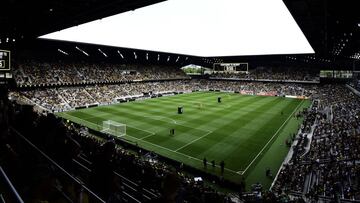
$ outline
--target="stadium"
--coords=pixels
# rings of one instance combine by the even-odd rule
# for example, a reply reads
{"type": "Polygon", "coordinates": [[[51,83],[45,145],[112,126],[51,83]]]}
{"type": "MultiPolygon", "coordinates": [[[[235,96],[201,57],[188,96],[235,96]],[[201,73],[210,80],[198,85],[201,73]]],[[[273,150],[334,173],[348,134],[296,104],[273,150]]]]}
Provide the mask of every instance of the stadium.
{"type": "Polygon", "coordinates": [[[175,203],[315,202],[324,203],[340,202],[353,203],[360,202],[360,50],[360,21],[356,1],[298,0],[100,0],[47,1],[25,2],[14,0],[4,0],[0,6],[0,202],[121,203],[175,203]]]}

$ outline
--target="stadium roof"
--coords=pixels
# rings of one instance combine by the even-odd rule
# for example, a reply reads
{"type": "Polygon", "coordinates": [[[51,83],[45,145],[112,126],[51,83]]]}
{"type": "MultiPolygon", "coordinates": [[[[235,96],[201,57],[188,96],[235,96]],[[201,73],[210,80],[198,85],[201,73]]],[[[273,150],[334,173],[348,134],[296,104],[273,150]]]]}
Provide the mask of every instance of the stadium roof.
{"type": "Polygon", "coordinates": [[[255,55],[290,54],[310,54],[315,53],[304,35],[281,0],[170,0],[116,15],[45,35],[39,38],[62,40],[130,48],[206,57],[225,56],[255,55]]]}
{"type": "MultiPolygon", "coordinates": [[[[1,8],[0,17],[0,47],[9,46],[5,44],[5,39],[9,38],[9,44],[14,41],[10,39],[16,39],[16,47],[24,45],[42,35],[77,25],[149,5],[164,1],[162,0],[50,0],[42,1],[2,0],[0,4],[1,8]]],[[[326,60],[327,59],[334,61],[356,58],[359,56],[360,38],[360,14],[357,10],[357,0],[351,0],[343,1],[337,0],[285,0],[283,1],[309,41],[316,53],[316,59],[326,60]]],[[[303,58],[300,60],[307,60],[303,58]]]]}

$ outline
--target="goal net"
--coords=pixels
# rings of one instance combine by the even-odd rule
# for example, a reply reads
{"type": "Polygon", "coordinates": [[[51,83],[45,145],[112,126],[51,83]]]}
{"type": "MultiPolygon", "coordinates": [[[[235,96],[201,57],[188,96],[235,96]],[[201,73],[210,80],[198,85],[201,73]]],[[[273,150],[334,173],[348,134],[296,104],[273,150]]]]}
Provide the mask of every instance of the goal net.
{"type": "Polygon", "coordinates": [[[125,136],[126,134],[126,124],[117,122],[116,121],[106,120],[108,121],[103,121],[102,132],[103,132],[116,136],[120,137],[121,136],[125,136]]]}

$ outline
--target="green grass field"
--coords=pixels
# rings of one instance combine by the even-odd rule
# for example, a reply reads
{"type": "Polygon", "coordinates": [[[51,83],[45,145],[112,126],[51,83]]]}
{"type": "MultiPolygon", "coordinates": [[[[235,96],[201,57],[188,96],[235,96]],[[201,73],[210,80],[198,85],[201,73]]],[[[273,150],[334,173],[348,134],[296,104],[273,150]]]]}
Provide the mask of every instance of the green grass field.
{"type": "Polygon", "coordinates": [[[136,143],[145,149],[154,151],[159,154],[213,174],[220,175],[220,169],[218,165],[222,159],[225,163],[225,169],[224,178],[238,183],[244,176],[248,187],[253,183],[259,181],[267,188],[272,182],[265,175],[265,168],[270,168],[275,175],[289,149],[285,145],[285,140],[293,133],[297,132],[299,124],[303,121],[294,118],[295,113],[310,105],[310,101],[278,97],[250,96],[231,93],[213,92],[195,92],[191,93],[112,105],[59,113],[57,115],[96,130],[101,130],[103,121],[110,120],[127,124],[127,135],[122,138],[133,144],[136,143]],[[204,169],[202,160],[205,156],[208,162],[215,160],[217,166],[213,169],[210,164],[204,169]],[[177,114],[177,106],[183,106],[184,114],[177,114]],[[175,136],[169,136],[169,130],[175,128],[175,136]],[[217,98],[222,96],[222,103],[217,103],[217,98]]]}

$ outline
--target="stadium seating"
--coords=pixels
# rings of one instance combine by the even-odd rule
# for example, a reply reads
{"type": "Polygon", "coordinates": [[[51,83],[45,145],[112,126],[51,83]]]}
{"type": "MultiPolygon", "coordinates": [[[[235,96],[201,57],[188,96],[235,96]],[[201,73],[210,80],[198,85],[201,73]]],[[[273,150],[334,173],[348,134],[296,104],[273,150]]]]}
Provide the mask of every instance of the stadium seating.
{"type": "Polygon", "coordinates": [[[17,92],[22,96],[27,98],[27,100],[51,111],[62,111],[72,109],[81,106],[85,106],[93,104],[107,104],[116,102],[116,99],[128,96],[143,95],[143,93],[174,92],[186,92],[196,90],[221,90],[238,92],[244,94],[280,96],[288,95],[309,97],[316,87],[310,85],[292,84],[262,83],[223,81],[195,80],[176,80],[176,81],[133,83],[110,85],[101,84],[93,86],[87,86],[52,88],[47,88],[40,90],[35,89],[17,92]]]}
{"type": "Polygon", "coordinates": [[[41,86],[81,84],[89,84],[130,81],[139,80],[155,80],[166,79],[187,78],[184,72],[177,68],[162,66],[155,66],[129,65],[107,64],[83,63],[79,63],[51,62],[53,63],[34,61],[24,61],[16,66],[14,73],[18,86],[41,86]]]}
{"type": "Polygon", "coordinates": [[[248,73],[242,72],[238,73],[222,72],[217,72],[212,74],[211,77],[216,78],[241,79],[246,80],[259,80],[274,81],[305,82],[319,82],[320,80],[319,74],[315,71],[311,70],[307,70],[303,68],[285,67],[259,67],[255,69],[250,69],[248,73]]]}
{"type": "MultiPolygon", "coordinates": [[[[359,161],[360,156],[359,145],[360,140],[359,133],[359,110],[360,112],[359,98],[343,86],[327,86],[320,89],[317,99],[321,102],[317,107],[312,109],[308,115],[303,128],[305,130],[310,128],[306,125],[314,125],[315,129],[312,136],[312,141],[310,145],[310,150],[306,153],[301,153],[297,151],[290,162],[284,166],[272,190],[280,193],[285,190],[295,193],[306,194],[309,199],[317,200],[321,198],[356,200],[360,200],[360,194],[358,189],[359,183],[359,161]]],[[[301,148],[301,142],[298,142],[297,149],[301,148]]]]}
{"type": "Polygon", "coordinates": [[[38,170],[45,177],[39,181],[50,179],[55,181],[47,183],[48,188],[58,188],[58,191],[38,193],[36,186],[25,195],[26,200],[32,201],[36,198],[43,201],[49,201],[67,198],[73,200],[84,198],[92,199],[91,202],[101,202],[101,199],[107,202],[157,202],[163,192],[162,182],[170,176],[179,180],[179,187],[182,192],[181,198],[190,202],[202,202],[206,201],[217,202],[231,202],[229,198],[202,183],[195,182],[193,177],[187,175],[179,169],[175,175],[173,168],[161,162],[154,162],[144,158],[154,155],[131,152],[113,143],[89,134],[85,128],[68,123],[56,118],[52,114],[44,115],[36,113],[26,106],[10,103],[11,110],[7,112],[13,115],[9,121],[8,134],[3,137],[2,145],[8,145],[4,148],[5,152],[1,154],[1,158],[7,160],[7,167],[13,169],[11,174],[15,179],[16,184],[21,186],[21,190],[32,184],[37,185],[29,179],[27,183],[23,177],[33,173],[35,178],[38,170]],[[24,164],[18,165],[13,162],[20,163],[19,159],[24,164]]]}
{"type": "MultiPolygon", "coordinates": [[[[292,156],[281,168],[270,191],[262,192],[262,198],[269,202],[279,202],[285,199],[289,201],[295,202],[339,199],[345,201],[360,200],[359,182],[360,172],[360,156],[359,117],[360,107],[359,98],[343,85],[327,85],[292,83],[270,83],[264,82],[197,79],[189,79],[179,70],[157,66],[128,66],[100,65],[84,63],[50,63],[28,62],[19,64],[14,73],[18,86],[33,86],[29,88],[21,88],[9,93],[12,102],[7,101],[7,95],[1,95],[0,126],[7,126],[1,129],[1,158],[4,168],[13,169],[10,175],[14,177],[19,176],[14,181],[21,192],[32,184],[34,180],[21,179],[24,168],[35,177],[37,169],[45,171],[48,177],[58,183],[51,187],[63,188],[58,191],[62,198],[76,199],[84,196],[95,198],[92,191],[108,202],[155,202],[163,198],[166,193],[162,187],[169,178],[178,183],[180,190],[179,198],[188,202],[232,202],[232,194],[224,194],[205,184],[194,181],[194,177],[182,171],[180,166],[174,166],[156,159],[156,154],[133,151],[102,138],[93,135],[85,128],[65,121],[43,112],[65,111],[88,105],[105,105],[118,102],[123,98],[168,92],[186,92],[204,90],[221,90],[254,95],[306,97],[312,99],[312,107],[299,113],[305,118],[297,136],[293,136],[292,156]],[[22,150],[24,145],[36,150],[28,154],[22,150]],[[77,191],[84,186],[90,187],[86,194],[77,191]],[[15,160],[22,160],[25,165],[18,165],[15,160]],[[36,105],[33,108],[18,103],[36,105]],[[39,162],[30,162],[36,158],[28,157],[38,157],[39,162]],[[81,180],[81,184],[67,179],[81,180]],[[29,140],[36,148],[32,147],[25,139],[29,140]],[[53,158],[53,162],[48,160],[46,156],[53,158]],[[78,186],[70,189],[73,184],[78,186]]],[[[316,81],[316,76],[309,72],[291,74],[278,72],[275,68],[272,72],[253,71],[248,75],[212,75],[217,78],[242,78],[305,81],[316,81]]],[[[29,201],[36,196],[36,191],[29,190],[25,198],[29,201]]],[[[45,200],[54,197],[50,195],[40,197],[45,200]]],[[[242,199],[251,198],[250,194],[242,196],[242,199]]],[[[262,190],[260,185],[253,190],[262,190]]]]}

